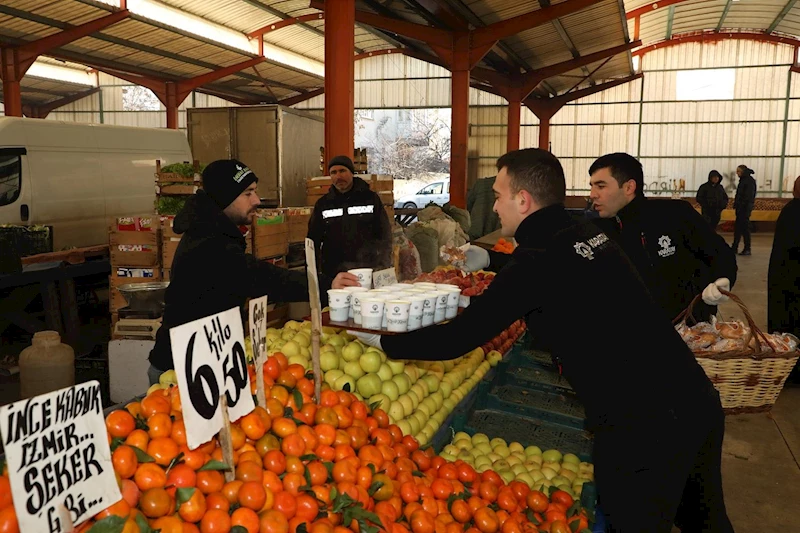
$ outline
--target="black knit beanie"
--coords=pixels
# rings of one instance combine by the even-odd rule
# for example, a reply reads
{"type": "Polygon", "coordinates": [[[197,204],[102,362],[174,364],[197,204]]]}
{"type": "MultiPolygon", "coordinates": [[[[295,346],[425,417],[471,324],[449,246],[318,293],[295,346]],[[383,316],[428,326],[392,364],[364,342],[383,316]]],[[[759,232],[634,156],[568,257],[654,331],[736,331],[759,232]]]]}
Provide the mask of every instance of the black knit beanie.
{"type": "Polygon", "coordinates": [[[349,157],[343,155],[339,155],[332,158],[328,165],[328,171],[332,166],[339,165],[344,166],[349,169],[351,173],[355,173],[354,165],[352,161],[349,157]]]}
{"type": "Polygon", "coordinates": [[[220,209],[225,209],[251,184],[259,180],[246,165],[237,160],[231,159],[214,161],[205,168],[202,174],[203,187],[207,195],[213,199],[220,209]]]}

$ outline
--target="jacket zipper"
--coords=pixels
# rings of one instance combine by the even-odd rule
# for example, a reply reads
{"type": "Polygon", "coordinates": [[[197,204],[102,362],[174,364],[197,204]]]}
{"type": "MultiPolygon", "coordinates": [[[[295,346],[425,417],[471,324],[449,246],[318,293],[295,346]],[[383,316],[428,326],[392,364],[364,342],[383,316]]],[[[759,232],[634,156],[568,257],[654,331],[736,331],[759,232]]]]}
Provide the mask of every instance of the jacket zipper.
{"type": "MultiPolygon", "coordinates": [[[[645,254],[652,268],[654,266],[653,264],[652,257],[647,249],[647,243],[646,238],[644,232],[640,232],[640,238],[642,247],[645,254]]],[[[616,219],[621,232],[623,228],[623,224],[621,220],[617,214],[616,219]]]]}

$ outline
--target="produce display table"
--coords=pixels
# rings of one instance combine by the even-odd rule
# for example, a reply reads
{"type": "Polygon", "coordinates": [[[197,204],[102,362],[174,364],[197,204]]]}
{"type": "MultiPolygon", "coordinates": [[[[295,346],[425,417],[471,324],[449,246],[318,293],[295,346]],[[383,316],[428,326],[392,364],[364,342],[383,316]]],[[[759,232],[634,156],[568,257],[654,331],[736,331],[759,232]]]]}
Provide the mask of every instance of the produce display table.
{"type": "Polygon", "coordinates": [[[9,294],[0,300],[0,334],[13,323],[31,334],[48,329],[58,331],[67,343],[74,346],[78,338],[79,325],[75,286],[75,278],[101,274],[110,274],[111,268],[108,259],[97,259],[78,264],[66,264],[60,262],[26,264],[21,273],[0,276],[0,290],[11,289],[9,294]],[[45,324],[24,310],[37,295],[42,295],[45,314],[45,324]]]}

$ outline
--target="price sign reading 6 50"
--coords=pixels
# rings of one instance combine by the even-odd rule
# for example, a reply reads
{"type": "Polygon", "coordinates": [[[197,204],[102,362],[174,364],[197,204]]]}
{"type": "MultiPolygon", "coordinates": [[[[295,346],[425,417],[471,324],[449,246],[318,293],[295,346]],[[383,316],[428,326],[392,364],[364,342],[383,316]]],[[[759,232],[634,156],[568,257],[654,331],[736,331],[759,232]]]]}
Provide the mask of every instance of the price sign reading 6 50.
{"type": "Polygon", "coordinates": [[[235,420],[251,412],[255,406],[252,397],[244,347],[244,338],[240,311],[238,307],[170,329],[171,346],[183,407],[183,414],[186,427],[188,448],[194,449],[208,441],[222,428],[223,420],[220,404],[221,393],[226,395],[230,420],[235,420]]]}

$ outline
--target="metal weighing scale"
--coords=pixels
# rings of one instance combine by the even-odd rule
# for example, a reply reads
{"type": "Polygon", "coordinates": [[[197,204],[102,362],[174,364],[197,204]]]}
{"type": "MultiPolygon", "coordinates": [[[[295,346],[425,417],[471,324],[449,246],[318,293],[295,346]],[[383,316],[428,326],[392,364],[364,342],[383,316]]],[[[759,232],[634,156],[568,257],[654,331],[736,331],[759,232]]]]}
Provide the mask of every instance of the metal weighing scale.
{"type": "Polygon", "coordinates": [[[165,292],[170,282],[147,282],[122,285],[117,289],[128,302],[128,306],[118,310],[119,319],[115,325],[114,332],[116,336],[131,338],[155,340],[156,333],[160,327],[164,310],[165,292]]]}

